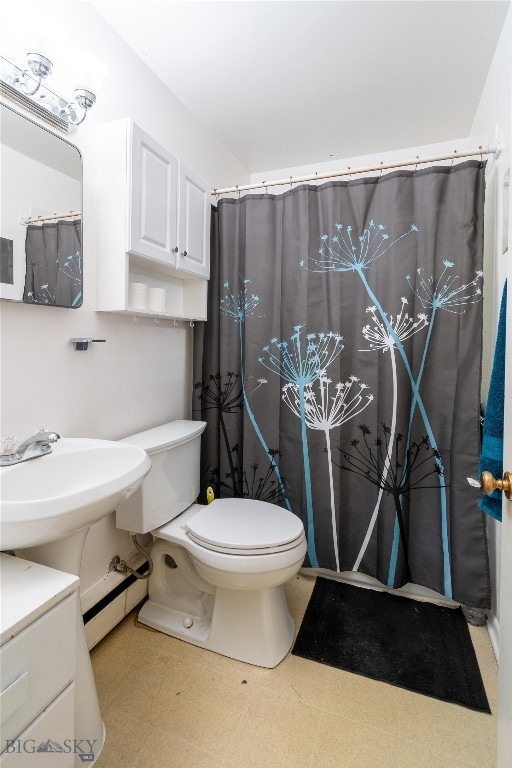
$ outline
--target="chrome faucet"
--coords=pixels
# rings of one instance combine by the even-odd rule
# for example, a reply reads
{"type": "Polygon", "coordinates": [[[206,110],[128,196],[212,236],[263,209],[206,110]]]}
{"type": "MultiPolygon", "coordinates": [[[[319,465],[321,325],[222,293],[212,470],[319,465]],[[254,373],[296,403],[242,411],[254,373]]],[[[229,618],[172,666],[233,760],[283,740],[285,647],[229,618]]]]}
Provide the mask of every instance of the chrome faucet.
{"type": "Polygon", "coordinates": [[[54,443],[61,438],[57,433],[43,429],[38,432],[21,443],[13,453],[0,455],[0,466],[5,466],[19,463],[31,459],[51,453],[51,443],[54,443]]]}

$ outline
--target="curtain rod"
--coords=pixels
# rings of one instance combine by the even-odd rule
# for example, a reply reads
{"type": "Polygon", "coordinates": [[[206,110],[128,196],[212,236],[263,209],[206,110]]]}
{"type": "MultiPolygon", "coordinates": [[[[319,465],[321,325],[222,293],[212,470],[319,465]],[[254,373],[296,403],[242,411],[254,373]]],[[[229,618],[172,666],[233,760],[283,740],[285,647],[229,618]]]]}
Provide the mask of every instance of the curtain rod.
{"type": "Polygon", "coordinates": [[[52,215],[46,216],[42,216],[29,218],[24,220],[22,219],[20,223],[26,226],[30,224],[59,219],[72,218],[81,215],[81,211],[69,211],[68,213],[64,213],[60,214],[55,213],[52,215]]]}
{"type": "Polygon", "coordinates": [[[292,185],[309,181],[314,181],[339,177],[348,175],[350,181],[350,176],[375,171],[392,169],[412,165],[426,164],[448,160],[460,159],[469,157],[493,154],[497,159],[502,149],[496,144],[485,149],[481,146],[477,149],[460,153],[456,151],[450,154],[436,156],[422,159],[418,156],[414,159],[400,162],[386,163],[382,162],[377,165],[355,168],[348,167],[343,170],[321,174],[310,175],[270,181],[265,181],[219,189],[213,189],[212,194],[217,196],[234,192],[243,192],[251,190],[259,190],[274,186],[292,185]]]}

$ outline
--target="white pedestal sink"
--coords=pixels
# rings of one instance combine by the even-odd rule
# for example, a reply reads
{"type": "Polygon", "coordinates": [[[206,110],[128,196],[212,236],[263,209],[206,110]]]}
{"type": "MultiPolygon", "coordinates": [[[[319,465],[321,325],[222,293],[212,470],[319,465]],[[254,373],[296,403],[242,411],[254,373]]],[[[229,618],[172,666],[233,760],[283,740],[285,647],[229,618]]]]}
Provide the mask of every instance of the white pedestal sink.
{"type": "MultiPolygon", "coordinates": [[[[52,453],[9,466],[0,468],[0,550],[15,550],[19,557],[79,576],[83,546],[88,530],[92,524],[110,513],[136,490],[151,467],[151,462],[145,451],[129,444],[94,439],[66,438],[53,445],[52,453]]],[[[104,730],[80,610],[78,605],[76,699],[75,738],[95,740],[95,755],[99,755],[104,739],[104,730]]]]}

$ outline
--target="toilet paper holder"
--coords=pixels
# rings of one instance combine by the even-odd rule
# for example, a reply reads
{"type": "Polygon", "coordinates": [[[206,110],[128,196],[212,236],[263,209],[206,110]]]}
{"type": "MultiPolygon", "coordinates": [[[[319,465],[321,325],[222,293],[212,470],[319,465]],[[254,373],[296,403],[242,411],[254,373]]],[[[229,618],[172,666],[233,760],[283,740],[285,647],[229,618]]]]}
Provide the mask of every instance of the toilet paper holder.
{"type": "Polygon", "coordinates": [[[89,343],[93,343],[106,342],[106,339],[79,338],[73,338],[69,340],[74,346],[75,351],[87,351],[89,343]]]}

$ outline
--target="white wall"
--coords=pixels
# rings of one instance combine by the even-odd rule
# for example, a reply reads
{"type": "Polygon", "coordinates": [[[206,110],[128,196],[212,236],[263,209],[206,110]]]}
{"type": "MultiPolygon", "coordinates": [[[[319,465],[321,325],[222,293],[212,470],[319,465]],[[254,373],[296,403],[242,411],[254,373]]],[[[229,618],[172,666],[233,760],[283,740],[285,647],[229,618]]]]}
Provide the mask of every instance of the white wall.
{"type": "MultiPolygon", "coordinates": [[[[312,176],[316,174],[335,173],[341,169],[371,167],[381,164],[398,163],[418,159],[417,167],[422,168],[421,159],[436,156],[440,156],[452,153],[455,148],[459,153],[474,147],[474,143],[467,137],[462,138],[452,138],[440,143],[405,148],[381,153],[342,158],[335,160],[318,164],[275,169],[251,174],[251,182],[256,183],[275,180],[287,179],[291,177],[312,176]]],[[[268,186],[268,192],[273,193],[278,193],[286,190],[286,186],[278,187],[268,186]]],[[[372,171],[364,174],[358,174],[357,178],[368,176],[374,176],[376,172],[372,171]]],[[[416,165],[414,161],[407,169],[413,170],[416,165]]],[[[348,181],[348,174],[339,178],[348,181]]],[[[314,179],[306,183],[315,183],[314,179]]]]}
{"type": "MultiPolygon", "coordinates": [[[[483,390],[484,403],[486,400],[495,342],[500,300],[505,274],[504,260],[501,251],[501,228],[502,212],[500,208],[499,192],[506,169],[510,167],[511,149],[511,108],[512,44],[512,10],[510,10],[500,38],[473,123],[470,135],[476,139],[490,126],[498,124],[503,144],[502,154],[496,163],[490,163],[487,175],[485,235],[485,250],[488,257],[485,272],[483,390]]],[[[493,605],[489,620],[489,630],[496,655],[498,650],[499,621],[501,525],[489,517],[488,528],[493,605]]]]}
{"type": "MultiPolygon", "coordinates": [[[[189,417],[191,406],[191,354],[192,332],[188,326],[175,327],[170,320],[155,325],[154,321],[95,312],[95,210],[94,187],[95,166],[94,137],[96,124],[129,116],[154,138],[214,186],[219,187],[249,180],[246,169],[213,137],[163,85],[87,3],[17,3],[2,9],[2,26],[28,41],[43,29],[46,37],[44,53],[51,54],[66,42],[74,50],[88,49],[101,59],[108,72],[97,91],[97,103],[82,126],[70,138],[83,153],[83,206],[84,304],[80,309],[72,310],[1,302],[1,433],[24,438],[43,425],[64,435],[115,439],[172,419],[189,417]],[[80,336],[107,339],[105,344],[91,345],[88,352],[75,352],[68,339],[80,336]]],[[[83,552],[82,593],[106,575],[108,562],[115,553],[125,558],[133,551],[129,534],[115,530],[112,516],[91,529],[83,552]]],[[[74,62],[64,61],[65,68],[72,70],[74,62]]],[[[57,59],[53,62],[57,78],[57,59]]]]}

